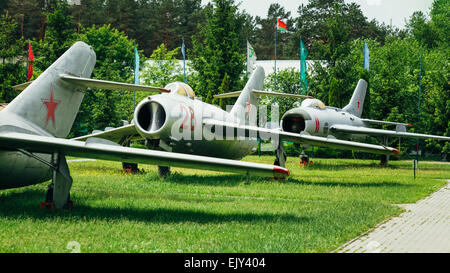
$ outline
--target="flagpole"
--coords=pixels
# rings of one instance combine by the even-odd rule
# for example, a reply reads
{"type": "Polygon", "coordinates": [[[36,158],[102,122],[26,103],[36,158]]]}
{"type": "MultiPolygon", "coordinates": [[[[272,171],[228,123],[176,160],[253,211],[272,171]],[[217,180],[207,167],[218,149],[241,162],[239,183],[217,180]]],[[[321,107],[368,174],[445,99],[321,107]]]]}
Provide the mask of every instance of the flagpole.
{"type": "MultiPolygon", "coordinates": [[[[421,40],[420,55],[420,68],[419,79],[419,83],[418,102],[418,124],[420,121],[420,114],[421,96],[421,83],[422,65],[422,42],[421,40]]],[[[419,140],[417,137],[416,142],[416,158],[414,166],[414,180],[416,177],[416,163],[418,166],[418,160],[419,144],[419,140]]]]}
{"type": "MultiPolygon", "coordinates": [[[[136,91],[133,91],[133,98],[134,98],[133,102],[134,102],[133,106],[133,110],[135,110],[136,104],[136,91]]],[[[134,78],[134,84],[136,84],[136,52],[135,54],[135,68],[134,75],[135,73],[134,78]]],[[[135,49],[136,51],[136,42],[134,42],[135,49]]]]}
{"type": "Polygon", "coordinates": [[[300,90],[299,94],[303,93],[302,92],[302,48],[301,44],[302,40],[300,35],[300,48],[299,46],[300,50],[299,48],[300,52],[300,90]]]}
{"type": "Polygon", "coordinates": [[[277,77],[276,79],[277,73],[276,65],[277,55],[277,34],[278,22],[278,18],[276,18],[275,27],[275,44],[274,61],[274,73],[275,87],[275,91],[277,91],[277,77]]]}
{"type": "Polygon", "coordinates": [[[246,46],[246,73],[245,73],[247,76],[248,78],[249,64],[249,50],[248,43],[249,45],[248,38],[247,36],[246,43],[247,41],[246,46]]]}
{"type": "Polygon", "coordinates": [[[184,82],[187,83],[186,73],[185,60],[185,50],[184,37],[182,37],[182,42],[183,52],[182,56],[183,54],[183,68],[184,78],[184,82]]]}

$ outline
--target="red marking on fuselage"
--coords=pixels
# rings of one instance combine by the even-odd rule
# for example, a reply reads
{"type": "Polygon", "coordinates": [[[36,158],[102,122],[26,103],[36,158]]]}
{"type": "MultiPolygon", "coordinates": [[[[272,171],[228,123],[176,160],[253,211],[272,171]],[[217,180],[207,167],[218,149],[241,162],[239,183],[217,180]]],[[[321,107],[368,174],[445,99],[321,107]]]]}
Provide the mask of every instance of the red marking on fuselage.
{"type": "Polygon", "coordinates": [[[190,106],[188,107],[191,115],[191,120],[190,124],[191,130],[194,130],[196,125],[195,114],[193,108],[190,106]]]}
{"type": "Polygon", "coordinates": [[[51,119],[53,124],[54,129],[56,129],[55,115],[55,111],[57,107],[60,102],[60,100],[56,101],[54,100],[53,91],[51,87],[51,90],[50,99],[42,99],[42,101],[47,108],[46,125],[47,127],[49,119],[51,119]]]}
{"type": "Polygon", "coordinates": [[[190,105],[187,109],[185,105],[180,105],[180,107],[181,111],[185,113],[185,116],[183,121],[180,127],[182,129],[188,129],[189,126],[191,130],[194,130],[196,123],[194,111],[192,107],[190,105]],[[190,116],[190,126],[188,122],[189,118],[189,114],[190,116]],[[189,108],[189,112],[188,110],[189,108]]]}
{"type": "Polygon", "coordinates": [[[315,116],[315,121],[316,125],[315,132],[318,133],[320,128],[320,123],[318,118],[316,117],[315,116]]]}

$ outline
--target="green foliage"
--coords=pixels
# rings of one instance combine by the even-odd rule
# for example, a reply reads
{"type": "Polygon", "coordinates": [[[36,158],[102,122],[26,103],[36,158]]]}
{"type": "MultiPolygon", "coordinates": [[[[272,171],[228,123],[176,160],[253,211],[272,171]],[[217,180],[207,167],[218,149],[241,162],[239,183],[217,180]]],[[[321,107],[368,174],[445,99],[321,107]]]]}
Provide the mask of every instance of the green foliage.
{"type": "Polygon", "coordinates": [[[76,35],[75,26],[71,23],[72,19],[68,5],[64,0],[63,2],[55,7],[54,11],[46,13],[46,30],[45,37],[38,42],[33,42],[32,45],[35,52],[39,52],[38,56],[35,60],[35,65],[37,69],[44,71],[48,67],[68,49],[77,39],[76,35]]]}
{"type": "Polygon", "coordinates": [[[4,65],[5,61],[12,62],[16,62],[15,59],[23,53],[22,49],[24,45],[23,39],[17,37],[16,33],[17,29],[17,23],[11,17],[7,12],[1,14],[0,21],[0,58],[4,65]]]}
{"type": "Polygon", "coordinates": [[[360,9],[359,5],[352,3],[346,3],[342,0],[310,0],[307,5],[301,4],[298,9],[299,16],[295,18],[295,28],[290,40],[290,46],[292,49],[292,56],[298,56],[297,49],[301,46],[299,45],[300,37],[309,46],[311,59],[323,60],[328,58],[323,54],[327,54],[329,58],[333,52],[327,52],[323,50],[322,46],[328,47],[330,43],[336,43],[336,41],[341,40],[343,35],[348,37],[351,40],[361,38],[371,38],[383,43],[386,36],[390,31],[386,26],[380,24],[374,20],[369,22],[360,9]]]}
{"type": "Polygon", "coordinates": [[[432,4],[430,15],[431,19],[430,23],[433,29],[436,34],[438,42],[437,44],[442,47],[446,47],[448,48],[450,36],[450,31],[449,27],[450,21],[450,2],[446,0],[435,0],[432,4]]]}
{"type": "Polygon", "coordinates": [[[232,0],[213,0],[214,6],[208,6],[205,11],[206,17],[206,22],[200,29],[199,35],[193,37],[193,48],[190,54],[193,58],[191,60],[191,67],[197,71],[199,79],[196,85],[196,92],[198,97],[207,97],[208,92],[216,93],[226,73],[229,77],[229,87],[234,90],[239,90],[240,86],[240,77],[242,76],[245,65],[245,55],[242,51],[242,45],[240,42],[239,37],[242,27],[237,17],[237,7],[232,0]]]}
{"type": "Polygon", "coordinates": [[[25,68],[22,64],[24,61],[23,53],[24,43],[23,38],[18,38],[16,34],[17,32],[17,22],[9,16],[8,12],[6,12],[0,16],[0,57],[1,61],[0,66],[0,102],[10,102],[17,95],[17,91],[13,90],[11,86],[21,83],[26,81],[26,75],[25,68]]]}
{"type": "MultiPolygon", "coordinates": [[[[133,78],[134,61],[134,42],[130,40],[123,33],[106,25],[99,28],[94,27],[83,29],[83,33],[79,35],[79,39],[92,46],[96,54],[97,60],[95,68],[93,72],[92,78],[122,82],[132,82],[133,78]]],[[[86,93],[75,123],[72,131],[74,135],[79,135],[83,132],[90,132],[95,129],[103,129],[106,127],[114,127],[122,125],[121,120],[131,120],[134,111],[133,106],[133,96],[132,92],[120,92],[105,90],[97,90],[93,89],[86,93]]]]}
{"type": "MultiPolygon", "coordinates": [[[[252,44],[259,59],[268,59],[266,60],[274,59],[274,49],[275,33],[276,19],[278,18],[287,24],[288,31],[291,31],[293,27],[293,23],[290,12],[286,12],[285,8],[277,3],[272,3],[269,7],[266,18],[262,18],[258,16],[255,19],[256,27],[255,31],[256,35],[254,39],[255,43],[252,44]]],[[[277,59],[288,59],[294,56],[298,57],[298,54],[292,54],[291,48],[288,48],[289,44],[288,43],[290,35],[289,33],[282,33],[277,30],[277,59]]]]}
{"type": "MultiPolygon", "coordinates": [[[[293,94],[301,94],[300,83],[300,73],[293,68],[277,71],[276,80],[276,86],[275,83],[275,76],[273,73],[267,76],[265,82],[265,88],[272,91],[277,92],[293,94]]],[[[281,97],[267,97],[260,102],[263,104],[270,105],[277,104],[279,108],[280,115],[284,114],[287,110],[299,105],[300,101],[296,99],[281,97]]]]}
{"type": "Polygon", "coordinates": [[[340,99],[339,88],[338,80],[336,78],[332,77],[331,80],[329,93],[328,100],[328,105],[340,108],[342,107],[340,99]]]}
{"type": "MultiPolygon", "coordinates": [[[[219,88],[219,94],[223,94],[231,91],[229,86],[230,82],[230,79],[227,73],[225,73],[225,75],[219,88]]],[[[218,104],[221,109],[225,110],[226,104],[226,99],[224,99],[220,98],[218,104]]],[[[217,104],[217,99],[215,99],[211,102],[217,104]]]]}
{"type": "Polygon", "coordinates": [[[163,87],[171,82],[179,81],[183,81],[183,73],[182,68],[179,63],[175,56],[180,52],[180,46],[174,49],[169,51],[162,43],[158,48],[154,50],[149,59],[153,62],[150,63],[146,62],[141,76],[144,84],[154,86],[163,87]]]}

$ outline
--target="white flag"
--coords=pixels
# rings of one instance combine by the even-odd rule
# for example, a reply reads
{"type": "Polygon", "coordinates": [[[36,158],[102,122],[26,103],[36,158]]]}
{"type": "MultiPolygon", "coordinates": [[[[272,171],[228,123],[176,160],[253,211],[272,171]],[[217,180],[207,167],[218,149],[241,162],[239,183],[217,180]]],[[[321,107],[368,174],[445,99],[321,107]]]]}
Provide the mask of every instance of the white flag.
{"type": "Polygon", "coordinates": [[[247,40],[247,72],[251,74],[253,72],[255,64],[256,64],[256,60],[257,58],[255,52],[253,48],[247,40]]]}

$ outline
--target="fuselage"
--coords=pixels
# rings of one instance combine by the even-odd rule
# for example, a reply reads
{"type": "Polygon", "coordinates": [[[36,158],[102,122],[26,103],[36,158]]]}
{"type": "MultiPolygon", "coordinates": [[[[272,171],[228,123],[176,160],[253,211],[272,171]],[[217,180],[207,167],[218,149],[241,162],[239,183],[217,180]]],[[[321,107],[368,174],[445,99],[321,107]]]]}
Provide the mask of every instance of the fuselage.
{"type": "MultiPolygon", "coordinates": [[[[12,150],[7,147],[2,146],[0,142],[0,189],[14,188],[26,186],[44,182],[51,179],[51,168],[45,164],[16,150],[12,150]]],[[[51,136],[51,135],[37,126],[12,113],[10,113],[4,110],[0,112],[0,132],[12,132],[25,133],[34,135],[51,136]]],[[[51,154],[42,154],[37,153],[33,154],[49,163],[51,159],[51,154]]]]}
{"type": "Polygon", "coordinates": [[[249,154],[256,148],[257,143],[256,139],[251,139],[247,138],[243,139],[237,138],[225,130],[217,131],[203,126],[203,121],[207,119],[228,122],[232,121],[237,122],[229,113],[216,106],[205,103],[195,98],[180,95],[176,93],[170,93],[151,96],[145,99],[139,103],[135,110],[134,123],[139,134],[149,142],[157,143],[154,147],[165,151],[215,157],[230,159],[240,159],[249,154]]]}
{"type": "Polygon", "coordinates": [[[281,125],[283,131],[308,134],[315,136],[327,137],[331,135],[341,139],[352,139],[360,137],[356,135],[340,134],[337,135],[330,131],[330,127],[337,124],[344,125],[349,125],[353,126],[366,127],[365,123],[360,118],[341,109],[330,107],[309,107],[301,106],[288,111],[283,115],[281,125]]]}

